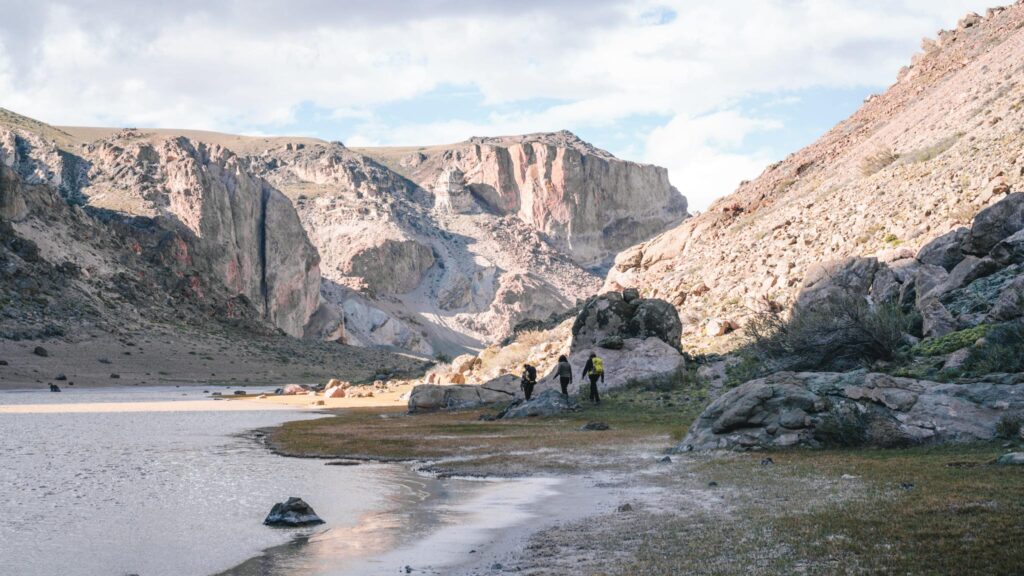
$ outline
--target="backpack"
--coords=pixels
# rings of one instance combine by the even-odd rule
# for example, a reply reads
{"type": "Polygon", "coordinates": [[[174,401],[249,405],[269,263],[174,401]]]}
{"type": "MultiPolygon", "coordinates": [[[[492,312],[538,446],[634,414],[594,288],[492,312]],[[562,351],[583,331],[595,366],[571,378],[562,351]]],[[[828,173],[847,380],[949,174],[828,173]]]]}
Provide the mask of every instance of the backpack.
{"type": "Polygon", "coordinates": [[[592,373],[598,375],[603,375],[604,373],[603,364],[603,360],[599,357],[593,357],[592,360],[592,373]]]}

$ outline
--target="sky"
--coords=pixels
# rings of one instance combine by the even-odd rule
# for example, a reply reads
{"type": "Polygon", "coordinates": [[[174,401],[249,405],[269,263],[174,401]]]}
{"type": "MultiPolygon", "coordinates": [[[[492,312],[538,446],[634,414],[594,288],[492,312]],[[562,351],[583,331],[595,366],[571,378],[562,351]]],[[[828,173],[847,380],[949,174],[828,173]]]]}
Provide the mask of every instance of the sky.
{"type": "Polygon", "coordinates": [[[689,199],[691,211],[705,209],[713,199],[732,192],[741,180],[754,178],[769,164],[802,147],[854,112],[868,95],[886,90],[926,37],[932,37],[970,11],[982,12],[993,0],[515,0],[372,0],[264,0],[145,2],[134,0],[0,0],[0,106],[51,124],[183,128],[250,134],[308,135],[356,146],[442,144],[469,138],[567,129],[624,159],[666,166],[671,182],[689,199]]]}

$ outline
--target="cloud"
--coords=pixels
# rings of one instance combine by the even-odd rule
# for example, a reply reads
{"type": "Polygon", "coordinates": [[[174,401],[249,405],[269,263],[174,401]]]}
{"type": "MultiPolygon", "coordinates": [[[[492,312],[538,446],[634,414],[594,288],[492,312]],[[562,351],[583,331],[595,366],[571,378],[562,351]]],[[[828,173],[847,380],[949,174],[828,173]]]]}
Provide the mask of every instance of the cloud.
{"type": "Polygon", "coordinates": [[[752,95],[820,87],[866,86],[875,89],[889,82],[917,48],[920,38],[952,23],[968,9],[983,9],[986,2],[975,0],[902,0],[884,3],[849,0],[569,0],[551,3],[543,0],[301,1],[230,1],[182,0],[168,4],[94,0],[40,2],[0,1],[0,105],[57,124],[93,124],[199,128],[241,132],[305,130],[303,112],[310,107],[347,126],[345,133],[320,133],[325,138],[388,144],[462,140],[468,136],[542,130],[599,128],[619,132],[631,132],[638,117],[671,119],[621,149],[644,150],[647,158],[673,162],[673,181],[682,191],[705,187],[688,179],[697,175],[695,162],[680,163],[682,153],[705,154],[704,165],[747,169],[768,159],[769,151],[746,151],[711,141],[697,145],[680,128],[711,118],[752,95]],[[380,111],[393,102],[415,102],[445,86],[465,86],[478,95],[487,113],[470,119],[457,104],[442,118],[390,117],[380,111]],[[525,103],[548,102],[541,110],[525,103]]]}
{"type": "Polygon", "coordinates": [[[740,181],[756,177],[773,158],[769,150],[756,150],[743,153],[737,152],[749,135],[756,132],[782,129],[782,123],[771,119],[745,117],[740,112],[729,110],[694,118],[678,115],[665,125],[652,130],[646,141],[645,161],[667,167],[671,181],[676,184],[687,197],[692,210],[704,210],[715,198],[733,191],[740,181]]]}

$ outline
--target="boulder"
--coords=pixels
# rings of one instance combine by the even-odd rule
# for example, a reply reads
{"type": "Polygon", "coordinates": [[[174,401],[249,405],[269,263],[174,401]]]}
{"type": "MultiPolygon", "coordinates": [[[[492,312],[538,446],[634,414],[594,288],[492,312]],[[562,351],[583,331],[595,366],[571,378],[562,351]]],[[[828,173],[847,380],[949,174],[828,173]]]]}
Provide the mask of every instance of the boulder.
{"type": "Polygon", "coordinates": [[[506,409],[500,418],[513,419],[531,417],[547,417],[557,415],[575,409],[575,405],[557,390],[546,389],[529,401],[519,401],[506,409]]]}
{"type": "Polygon", "coordinates": [[[1018,276],[1003,287],[999,295],[986,317],[987,322],[1002,322],[1024,317],[1024,276],[1018,276]]]}
{"type": "Polygon", "coordinates": [[[288,384],[283,388],[282,395],[299,395],[304,394],[308,391],[300,385],[296,384],[288,384]]]}
{"type": "Polygon", "coordinates": [[[451,372],[453,373],[444,374],[439,377],[439,383],[443,385],[457,385],[466,383],[466,379],[463,373],[456,372],[451,372]]]}
{"type": "Polygon", "coordinates": [[[796,305],[800,307],[814,306],[824,301],[850,295],[865,296],[869,293],[876,273],[881,265],[875,257],[867,258],[849,258],[812,266],[806,273],[801,291],[796,300],[796,305]]]}
{"type": "Polygon", "coordinates": [[[518,385],[519,379],[513,375],[505,375],[479,385],[471,385],[461,384],[444,386],[427,384],[418,385],[413,388],[408,399],[408,411],[412,413],[442,410],[457,410],[470,409],[491,404],[512,401],[518,393],[518,385]]]}
{"type": "Polygon", "coordinates": [[[1024,227],[1024,194],[1019,192],[1008,195],[1003,199],[979,212],[975,217],[970,230],[964,241],[963,249],[966,253],[981,256],[985,255],[1003,240],[1013,235],[1024,227]]]}
{"type": "Polygon", "coordinates": [[[957,330],[957,321],[941,302],[936,298],[929,298],[917,306],[922,318],[923,326],[922,330],[925,337],[936,337],[943,336],[957,330]]]}
{"type": "Polygon", "coordinates": [[[996,465],[1005,465],[1024,466],[1024,452],[1012,452],[1001,455],[996,461],[996,465]]]}
{"type": "Polygon", "coordinates": [[[328,387],[324,392],[324,398],[343,398],[347,396],[346,389],[338,384],[338,386],[328,387]]]}
{"type": "Polygon", "coordinates": [[[578,315],[572,327],[572,350],[595,347],[608,338],[616,336],[623,339],[644,339],[655,337],[675,348],[679,347],[682,328],[676,309],[667,301],[655,299],[631,299],[628,303],[621,293],[609,292],[588,300],[578,315]]]}
{"type": "Polygon", "coordinates": [[[50,384],[48,389],[52,392],[61,392],[61,389],[55,384],[50,384]]]}
{"type": "Polygon", "coordinates": [[[962,246],[968,235],[968,229],[962,227],[936,238],[921,248],[917,255],[917,260],[924,264],[941,267],[948,271],[952,270],[964,257],[962,246]]]}
{"type": "Polygon", "coordinates": [[[470,372],[482,363],[478,357],[470,354],[457,356],[452,362],[452,368],[455,373],[464,374],[470,372]]]}
{"type": "Polygon", "coordinates": [[[641,299],[641,296],[639,290],[635,288],[627,288],[622,291],[623,298],[626,303],[631,303],[641,299]]]}
{"type": "Polygon", "coordinates": [[[707,321],[704,330],[706,335],[710,337],[718,337],[729,333],[732,329],[731,323],[727,320],[719,318],[712,318],[707,321]]]}
{"type": "Polygon", "coordinates": [[[857,371],[846,373],[802,373],[782,372],[748,382],[724,394],[710,404],[693,424],[678,450],[777,448],[795,446],[819,447],[832,446],[896,446],[932,443],[985,441],[995,437],[998,422],[1006,413],[1014,413],[1024,408],[1024,386],[986,382],[963,384],[946,384],[857,371]]]}
{"type": "MultiPolygon", "coordinates": [[[[569,359],[578,380],[569,389],[576,390],[582,380],[582,371],[592,351],[597,353],[603,360],[605,372],[604,382],[598,382],[601,391],[618,388],[633,382],[642,382],[675,377],[677,373],[685,367],[685,359],[678,350],[656,337],[650,337],[643,340],[632,338],[623,340],[623,346],[619,349],[595,348],[582,348],[570,353],[569,359]]],[[[559,389],[557,374],[553,371],[539,382],[539,389],[549,388],[559,389]]]]}
{"type": "Polygon", "coordinates": [[[296,497],[290,497],[284,502],[276,503],[264,521],[264,525],[294,527],[321,524],[325,522],[315,513],[312,507],[301,499],[296,497]]]}
{"type": "Polygon", "coordinates": [[[993,274],[1000,269],[1000,265],[990,258],[979,258],[975,256],[967,255],[953,269],[943,281],[931,288],[925,296],[939,297],[954,290],[967,286],[977,279],[993,274]]]}
{"type": "Polygon", "coordinates": [[[33,350],[33,354],[37,356],[44,357],[48,357],[49,355],[48,350],[41,346],[36,346],[33,350]]]}
{"type": "Polygon", "coordinates": [[[1024,228],[1001,241],[994,247],[990,253],[990,258],[1003,267],[1024,263],[1024,228]]]}

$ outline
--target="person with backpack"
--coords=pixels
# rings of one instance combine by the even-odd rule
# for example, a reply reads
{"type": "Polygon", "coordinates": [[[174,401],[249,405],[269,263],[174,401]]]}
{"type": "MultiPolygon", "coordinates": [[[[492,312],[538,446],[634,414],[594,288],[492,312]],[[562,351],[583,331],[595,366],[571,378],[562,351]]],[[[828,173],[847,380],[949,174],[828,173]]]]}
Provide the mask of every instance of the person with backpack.
{"type": "Polygon", "coordinates": [[[537,378],[537,372],[535,367],[529,364],[524,364],[523,368],[524,368],[521,378],[521,385],[526,401],[530,401],[537,378]]]}
{"type": "Polygon", "coordinates": [[[589,399],[595,404],[600,404],[600,399],[597,385],[598,381],[604,382],[604,375],[603,360],[592,352],[583,370],[583,378],[589,377],[590,381],[590,392],[589,399]]]}
{"type": "Polygon", "coordinates": [[[573,378],[571,365],[568,359],[565,355],[561,355],[558,359],[557,372],[559,379],[562,394],[565,399],[567,404],[569,403],[568,388],[569,384],[571,384],[573,378]]]}

